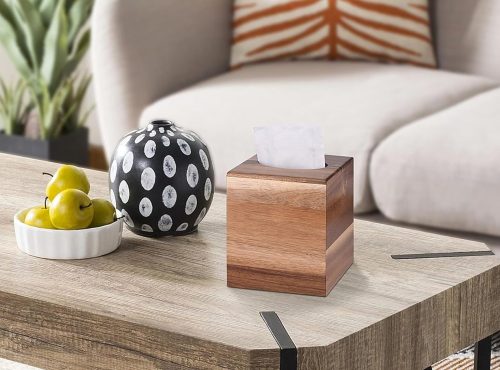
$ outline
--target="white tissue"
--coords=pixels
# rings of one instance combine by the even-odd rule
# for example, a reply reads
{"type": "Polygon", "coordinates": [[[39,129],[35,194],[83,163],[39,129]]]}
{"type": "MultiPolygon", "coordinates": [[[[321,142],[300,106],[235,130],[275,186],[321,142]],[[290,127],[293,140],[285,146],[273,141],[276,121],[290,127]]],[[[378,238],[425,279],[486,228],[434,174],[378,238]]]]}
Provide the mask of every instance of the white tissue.
{"type": "Polygon", "coordinates": [[[314,125],[272,125],[274,126],[258,127],[254,127],[254,133],[257,156],[258,160],[261,164],[274,167],[294,169],[316,169],[325,167],[325,153],[322,132],[320,126],[314,125]]]}

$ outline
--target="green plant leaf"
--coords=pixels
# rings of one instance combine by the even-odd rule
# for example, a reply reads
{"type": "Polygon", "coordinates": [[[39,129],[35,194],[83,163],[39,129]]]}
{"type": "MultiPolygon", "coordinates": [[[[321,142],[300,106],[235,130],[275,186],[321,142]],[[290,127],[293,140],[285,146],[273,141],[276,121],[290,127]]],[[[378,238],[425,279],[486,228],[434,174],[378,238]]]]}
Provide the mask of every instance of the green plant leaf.
{"type": "Polygon", "coordinates": [[[69,80],[61,86],[53,97],[50,104],[49,113],[49,121],[52,123],[48,129],[48,133],[49,137],[56,137],[60,135],[62,129],[65,125],[68,118],[72,113],[75,107],[70,107],[69,111],[65,111],[64,107],[64,103],[69,95],[72,88],[72,82],[73,81],[69,80]]]}
{"type": "Polygon", "coordinates": [[[16,122],[22,122],[29,109],[34,109],[40,121],[40,137],[44,139],[55,137],[62,132],[70,131],[86,120],[90,111],[82,114],[81,110],[84,98],[90,82],[90,77],[84,78],[77,83],[73,75],[89,49],[90,41],[90,31],[83,32],[92,8],[94,0],[0,0],[0,40],[23,79],[27,83],[11,87],[0,84],[0,119],[5,126],[15,127],[16,122]],[[26,92],[29,92],[29,104],[25,101],[26,92]]]}
{"type": "Polygon", "coordinates": [[[0,79],[0,87],[1,91],[0,100],[0,121],[6,134],[8,135],[20,133],[22,127],[26,105],[24,102],[25,85],[23,81],[19,80],[14,86],[6,86],[3,80],[0,79]]]}
{"type": "Polygon", "coordinates": [[[89,86],[93,78],[89,75],[85,75],[82,79],[76,91],[75,96],[75,100],[79,102],[80,103],[82,102],[85,96],[89,86]]]}
{"type": "Polygon", "coordinates": [[[52,134],[55,129],[56,125],[57,113],[58,109],[57,104],[57,94],[51,98],[48,89],[45,85],[44,92],[43,103],[42,108],[43,106],[43,121],[42,121],[45,132],[46,138],[52,137],[52,134]]]}
{"type": "Polygon", "coordinates": [[[19,1],[14,1],[11,7],[13,10],[13,14],[17,22],[19,30],[21,31],[25,44],[30,56],[30,65],[34,68],[36,75],[38,72],[41,59],[45,29],[40,14],[34,5],[28,1],[24,0],[19,1]]]}
{"type": "Polygon", "coordinates": [[[41,0],[38,9],[39,7],[40,14],[45,27],[48,28],[53,18],[58,4],[58,0],[41,0]]]}
{"type": "Polygon", "coordinates": [[[30,68],[25,55],[22,50],[18,42],[17,35],[13,25],[9,9],[3,0],[0,0],[0,41],[4,46],[10,58],[17,70],[25,79],[29,79],[30,75],[30,68]]]}
{"type": "Polygon", "coordinates": [[[6,86],[4,81],[2,80],[4,79],[0,79],[0,86],[2,90],[2,96],[5,97],[8,95],[8,91],[7,86],[6,86]]]}
{"type": "Polygon", "coordinates": [[[91,37],[91,33],[90,28],[80,37],[73,52],[69,57],[67,62],[64,68],[63,75],[65,77],[70,76],[76,69],[86,54],[90,46],[91,37]]]}
{"type": "Polygon", "coordinates": [[[84,124],[86,120],[92,109],[90,109],[90,112],[85,112],[82,116],[82,108],[85,96],[91,81],[91,75],[87,75],[81,78],[77,86],[76,80],[71,80],[73,87],[70,92],[65,103],[64,111],[70,111],[70,109],[74,109],[72,113],[68,118],[66,123],[66,127],[67,131],[72,131],[76,129],[80,126],[84,124]]]}
{"type": "Polygon", "coordinates": [[[3,16],[7,22],[11,24],[11,25],[15,24],[15,21],[9,6],[5,1],[6,0],[0,0],[0,16],[3,16]]]}
{"type": "Polygon", "coordinates": [[[90,115],[95,108],[95,105],[93,105],[87,109],[81,116],[77,124],[77,127],[84,127],[90,115]]]}
{"type": "Polygon", "coordinates": [[[23,25],[18,19],[15,14],[14,8],[17,6],[17,0],[5,0],[5,2],[9,8],[10,16],[10,22],[14,31],[16,34],[16,38],[18,45],[29,66],[30,64],[30,55],[27,44],[27,40],[25,39],[24,34],[22,29],[23,25]]]}
{"type": "Polygon", "coordinates": [[[41,80],[37,80],[30,84],[28,90],[31,96],[31,100],[38,115],[39,122],[40,138],[45,140],[47,137],[47,131],[45,127],[47,126],[46,112],[50,103],[50,99],[47,87],[41,80]]]}
{"type": "Polygon", "coordinates": [[[70,48],[72,47],[80,31],[85,24],[89,18],[93,4],[93,0],[76,0],[72,5],[69,11],[68,17],[69,21],[69,32],[68,37],[70,48]]]}
{"type": "Polygon", "coordinates": [[[54,94],[60,84],[64,68],[67,60],[68,52],[67,23],[67,19],[64,7],[65,1],[63,0],[59,0],[56,12],[44,40],[44,54],[41,71],[43,79],[47,85],[50,93],[54,94]]]}
{"type": "Polygon", "coordinates": [[[41,0],[29,0],[32,5],[36,8],[38,9],[41,3],[41,0]]]}

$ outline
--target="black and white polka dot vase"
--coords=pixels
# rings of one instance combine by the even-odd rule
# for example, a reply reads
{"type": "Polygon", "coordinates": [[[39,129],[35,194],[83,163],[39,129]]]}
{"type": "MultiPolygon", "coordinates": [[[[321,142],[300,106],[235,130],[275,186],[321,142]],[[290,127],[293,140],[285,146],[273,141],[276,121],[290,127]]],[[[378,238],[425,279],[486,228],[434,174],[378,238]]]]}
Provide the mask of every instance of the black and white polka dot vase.
{"type": "Polygon", "coordinates": [[[197,230],[198,225],[205,216],[212,202],[214,190],[214,171],[209,151],[206,145],[196,133],[182,128],[167,120],[157,120],[152,122],[145,128],[134,131],[126,135],[117,146],[111,160],[109,175],[110,197],[112,202],[124,217],[125,223],[130,230],[137,234],[154,237],[170,235],[184,235],[197,230]]]}

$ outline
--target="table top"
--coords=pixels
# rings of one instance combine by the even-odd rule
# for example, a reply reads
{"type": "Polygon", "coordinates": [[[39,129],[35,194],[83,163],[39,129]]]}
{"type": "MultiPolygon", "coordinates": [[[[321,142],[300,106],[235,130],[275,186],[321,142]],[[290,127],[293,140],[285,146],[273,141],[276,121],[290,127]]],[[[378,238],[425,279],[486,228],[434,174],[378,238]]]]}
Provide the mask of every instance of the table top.
{"type": "MultiPolygon", "coordinates": [[[[110,254],[96,259],[64,261],[47,260],[31,257],[17,250],[13,225],[13,215],[17,210],[43,203],[46,178],[41,172],[54,172],[57,164],[0,154],[0,186],[2,197],[0,212],[0,292],[89,314],[131,323],[212,343],[247,350],[277,349],[276,343],[259,315],[259,311],[276,311],[297,347],[317,347],[331,345],[386,319],[410,311],[419,303],[429,299],[478,275],[493,271],[499,276],[500,259],[495,256],[397,260],[391,258],[392,254],[488,250],[484,244],[397,227],[355,220],[355,251],[354,264],[327,298],[227,288],[226,284],[225,209],[226,200],[224,194],[216,194],[212,206],[197,232],[188,236],[151,239],[133,234],[126,229],[120,249],[110,254]]],[[[108,197],[107,173],[87,170],[91,185],[91,197],[108,197]]]]}

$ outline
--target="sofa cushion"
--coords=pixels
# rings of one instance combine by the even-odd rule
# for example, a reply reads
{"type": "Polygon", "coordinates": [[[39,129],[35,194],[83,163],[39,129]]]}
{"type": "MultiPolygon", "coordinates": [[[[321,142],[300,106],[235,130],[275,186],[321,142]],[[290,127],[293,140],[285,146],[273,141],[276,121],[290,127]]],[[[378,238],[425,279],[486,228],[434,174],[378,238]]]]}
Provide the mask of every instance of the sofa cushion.
{"type": "Polygon", "coordinates": [[[491,82],[486,79],[403,65],[389,65],[353,62],[307,62],[303,61],[264,64],[249,66],[211,79],[164,98],[146,108],[141,119],[143,126],[149,119],[168,118],[199,133],[209,145],[215,166],[217,189],[225,188],[225,178],[226,172],[255,153],[252,127],[261,125],[291,123],[321,125],[323,129],[327,154],[355,156],[355,208],[356,212],[367,211],[374,209],[368,178],[368,165],[373,148],[393,131],[408,123],[437,111],[491,87],[491,82]]]}
{"type": "Polygon", "coordinates": [[[467,231],[500,235],[500,88],[479,95],[448,109],[413,123],[397,131],[381,143],[374,152],[370,172],[374,197],[380,210],[391,219],[424,225],[467,231]]]}
{"type": "Polygon", "coordinates": [[[399,0],[393,3],[383,0],[358,1],[342,0],[308,0],[304,1],[290,0],[262,0],[251,3],[246,0],[235,0],[231,65],[235,67],[254,62],[261,61],[295,59],[333,59],[376,60],[388,62],[399,62],[435,67],[435,61],[429,24],[428,0],[399,0]]]}

